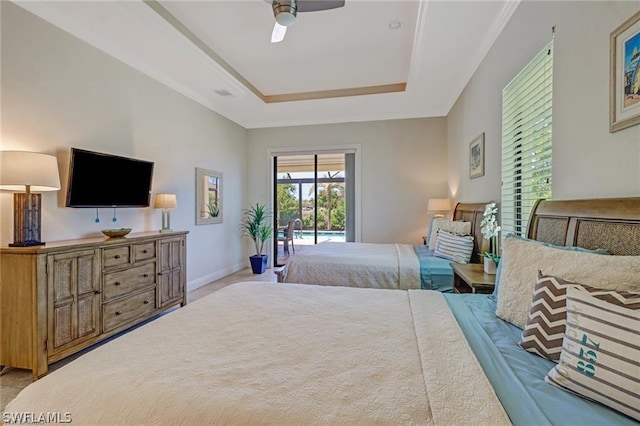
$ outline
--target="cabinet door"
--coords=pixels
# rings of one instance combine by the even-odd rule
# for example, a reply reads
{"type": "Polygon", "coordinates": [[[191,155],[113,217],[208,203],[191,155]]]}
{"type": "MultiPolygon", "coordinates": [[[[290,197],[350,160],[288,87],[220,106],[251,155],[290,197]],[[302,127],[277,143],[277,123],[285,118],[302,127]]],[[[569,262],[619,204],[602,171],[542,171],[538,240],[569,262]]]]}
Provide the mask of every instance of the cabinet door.
{"type": "Polygon", "coordinates": [[[52,255],[47,256],[47,282],[49,303],[48,322],[48,351],[50,356],[96,336],[100,335],[100,263],[99,250],[90,249],[52,255]]]}
{"type": "Polygon", "coordinates": [[[160,303],[161,307],[182,298],[184,294],[183,269],[183,264],[184,260],[183,255],[184,238],[180,237],[163,239],[159,241],[158,254],[158,280],[160,303]]]}

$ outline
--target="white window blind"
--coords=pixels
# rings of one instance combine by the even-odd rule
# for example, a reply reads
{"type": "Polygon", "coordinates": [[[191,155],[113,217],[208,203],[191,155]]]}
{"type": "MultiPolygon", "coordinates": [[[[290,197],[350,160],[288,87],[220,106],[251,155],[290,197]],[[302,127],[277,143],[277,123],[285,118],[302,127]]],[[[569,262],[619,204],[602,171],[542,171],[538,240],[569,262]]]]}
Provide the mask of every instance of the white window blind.
{"type": "Polygon", "coordinates": [[[553,40],[503,89],[502,118],[502,183],[501,206],[501,224],[503,235],[508,232],[525,235],[531,211],[536,199],[551,199],[552,159],[552,85],[553,63],[553,40]]]}

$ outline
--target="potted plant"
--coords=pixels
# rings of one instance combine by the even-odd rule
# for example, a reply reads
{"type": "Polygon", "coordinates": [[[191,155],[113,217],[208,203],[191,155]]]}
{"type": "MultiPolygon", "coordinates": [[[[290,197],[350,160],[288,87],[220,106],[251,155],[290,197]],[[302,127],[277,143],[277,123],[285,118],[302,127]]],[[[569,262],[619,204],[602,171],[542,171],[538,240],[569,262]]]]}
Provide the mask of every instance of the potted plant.
{"type": "Polygon", "coordinates": [[[497,248],[497,237],[501,229],[496,219],[497,208],[495,202],[491,202],[486,205],[481,224],[481,229],[484,239],[483,245],[484,267],[484,271],[488,274],[495,274],[500,259],[497,248]]]}
{"type": "Polygon", "coordinates": [[[250,257],[253,274],[261,274],[265,272],[268,260],[268,255],[262,254],[264,247],[264,243],[272,236],[273,230],[269,223],[268,219],[270,215],[264,204],[257,203],[244,211],[244,217],[241,224],[241,228],[244,234],[253,240],[255,245],[256,253],[250,257]]]}

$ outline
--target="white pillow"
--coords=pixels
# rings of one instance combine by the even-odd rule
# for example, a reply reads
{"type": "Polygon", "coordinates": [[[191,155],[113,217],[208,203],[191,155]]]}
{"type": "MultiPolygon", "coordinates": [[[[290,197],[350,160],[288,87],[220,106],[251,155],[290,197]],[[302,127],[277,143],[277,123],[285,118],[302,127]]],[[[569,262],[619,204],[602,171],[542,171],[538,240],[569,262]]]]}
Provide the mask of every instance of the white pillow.
{"type": "Polygon", "coordinates": [[[435,250],[438,229],[442,229],[446,231],[455,233],[460,234],[467,235],[471,233],[471,222],[458,221],[454,221],[442,218],[432,218],[431,230],[429,235],[429,239],[428,250],[435,250]]]}
{"type": "Polygon", "coordinates": [[[569,251],[542,245],[537,242],[524,240],[515,237],[505,238],[502,247],[500,284],[498,290],[496,315],[522,329],[525,325],[531,308],[533,291],[537,280],[538,269],[546,275],[559,276],[566,280],[603,289],[621,291],[640,292],[640,256],[608,256],[592,253],[569,251]]]}
{"type": "MultiPolygon", "coordinates": [[[[562,346],[559,363],[545,376],[545,381],[562,389],[571,391],[604,404],[640,421],[640,382],[638,382],[638,360],[640,360],[640,307],[638,303],[629,302],[628,307],[619,306],[596,298],[580,287],[568,287],[567,292],[567,324],[562,346]]],[[[625,298],[618,293],[618,298],[625,298]]]]}
{"type": "Polygon", "coordinates": [[[434,251],[434,256],[435,256],[447,259],[460,263],[469,263],[473,250],[473,243],[474,237],[469,235],[461,235],[445,231],[440,229],[437,236],[436,247],[434,251]]]}

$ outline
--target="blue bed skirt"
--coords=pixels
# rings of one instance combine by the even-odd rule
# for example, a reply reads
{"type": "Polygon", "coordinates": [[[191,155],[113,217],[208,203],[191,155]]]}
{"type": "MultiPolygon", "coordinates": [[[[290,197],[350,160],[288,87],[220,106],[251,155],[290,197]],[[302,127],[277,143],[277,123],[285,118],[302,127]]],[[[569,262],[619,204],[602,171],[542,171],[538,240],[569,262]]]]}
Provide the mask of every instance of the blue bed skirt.
{"type": "Polygon", "coordinates": [[[605,406],[562,390],[546,383],[543,379],[555,363],[522,349],[518,345],[522,330],[500,319],[495,316],[496,303],[488,295],[470,294],[444,294],[446,299],[468,342],[514,425],[639,425],[635,420],[605,406]]]}
{"type": "Polygon", "coordinates": [[[426,245],[415,245],[414,249],[420,263],[420,268],[421,288],[427,290],[434,290],[446,293],[452,293],[452,287],[453,273],[450,264],[451,260],[433,256],[433,250],[429,250],[426,245]]]}

